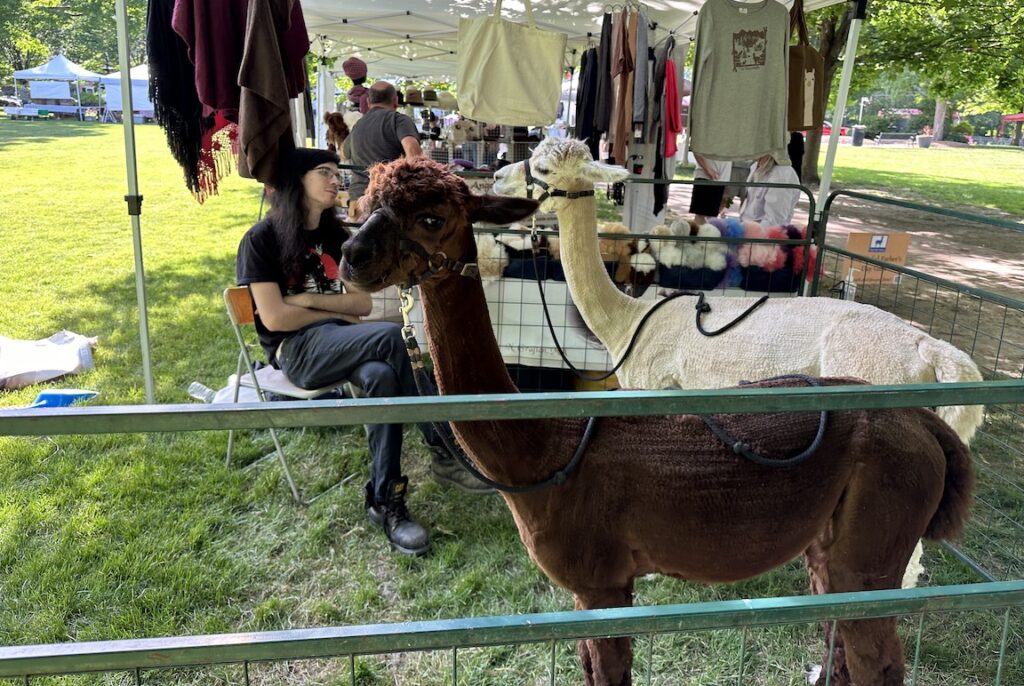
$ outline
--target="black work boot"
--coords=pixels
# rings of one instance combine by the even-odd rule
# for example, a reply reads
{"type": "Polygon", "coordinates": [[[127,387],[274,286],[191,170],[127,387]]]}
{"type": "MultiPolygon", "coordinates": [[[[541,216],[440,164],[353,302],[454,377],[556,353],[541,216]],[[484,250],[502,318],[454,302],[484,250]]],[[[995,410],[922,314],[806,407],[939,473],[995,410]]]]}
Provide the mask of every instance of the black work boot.
{"type": "Polygon", "coordinates": [[[386,490],[386,499],[384,503],[375,503],[371,483],[366,484],[366,508],[369,519],[378,526],[382,527],[393,548],[406,555],[423,555],[430,549],[429,536],[425,529],[411,518],[405,503],[408,480],[405,476],[388,483],[386,490]]]}

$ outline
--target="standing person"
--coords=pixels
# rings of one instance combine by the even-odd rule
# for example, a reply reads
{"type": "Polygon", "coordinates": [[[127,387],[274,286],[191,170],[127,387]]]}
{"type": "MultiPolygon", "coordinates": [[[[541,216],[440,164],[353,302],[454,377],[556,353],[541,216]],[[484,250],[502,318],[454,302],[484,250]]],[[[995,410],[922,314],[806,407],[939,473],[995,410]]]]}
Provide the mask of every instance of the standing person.
{"type": "MultiPolygon", "coordinates": [[[[699,225],[706,223],[709,217],[717,217],[722,211],[722,207],[725,191],[725,186],[714,186],[697,183],[692,186],[692,192],[689,212],[694,215],[694,221],[699,225]]],[[[694,153],[696,164],[694,175],[694,181],[708,180],[713,181],[729,181],[732,169],[732,162],[716,160],[694,153]]]]}
{"type": "MultiPolygon", "coordinates": [[[[782,226],[790,224],[801,192],[794,188],[782,188],[748,187],[747,196],[740,209],[740,219],[756,222],[764,226],[782,226]]],[[[747,182],[789,184],[799,185],[800,181],[792,166],[780,164],[770,153],[759,158],[752,167],[747,182]]]]}
{"type": "MultiPolygon", "coordinates": [[[[398,103],[397,91],[390,83],[379,81],[371,86],[367,93],[369,110],[352,129],[344,145],[345,158],[367,169],[375,163],[392,161],[403,156],[410,158],[424,156],[419,141],[419,133],[413,119],[397,111],[398,103]]],[[[349,193],[349,218],[354,221],[359,218],[358,200],[365,192],[369,182],[368,172],[353,170],[349,193]]]]}
{"type": "MultiPolygon", "coordinates": [[[[342,243],[349,237],[334,209],[340,183],[337,154],[325,150],[300,148],[281,156],[270,214],[244,234],[238,249],[236,268],[238,284],[249,288],[256,312],[255,325],[270,364],[282,370],[289,380],[301,388],[313,389],[351,381],[371,397],[409,396],[417,393],[409,360],[398,324],[383,322],[359,322],[372,309],[370,295],[346,292],[338,274],[342,243]]],[[[405,502],[408,481],[401,469],[402,424],[375,424],[366,426],[371,458],[371,477],[365,488],[367,514],[373,523],[383,528],[392,546],[401,553],[419,556],[429,549],[429,533],[409,515],[405,502]]],[[[436,479],[471,492],[490,492],[488,488],[469,474],[450,455],[428,423],[420,427],[434,456],[431,468],[436,479]]]]}

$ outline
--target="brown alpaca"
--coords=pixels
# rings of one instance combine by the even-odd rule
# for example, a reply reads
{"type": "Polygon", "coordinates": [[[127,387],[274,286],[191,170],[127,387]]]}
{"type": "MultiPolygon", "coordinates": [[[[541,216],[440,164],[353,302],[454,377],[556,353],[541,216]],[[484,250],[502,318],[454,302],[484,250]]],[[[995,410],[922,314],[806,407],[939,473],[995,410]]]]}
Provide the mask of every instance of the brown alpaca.
{"type": "MultiPolygon", "coordinates": [[[[784,468],[760,466],[733,453],[694,416],[602,418],[581,463],[564,484],[524,495],[503,494],[530,557],[553,581],[574,593],[579,610],[631,605],[635,577],[655,572],[697,582],[730,582],[758,575],[804,554],[814,593],[897,588],[916,541],[923,535],[933,539],[957,535],[966,520],[973,484],[969,452],[953,431],[930,410],[832,411],[821,448],[799,465],[784,468]]],[[[343,248],[342,276],[353,287],[370,291],[423,278],[420,289],[426,318],[426,334],[442,394],[515,393],[492,332],[482,286],[477,280],[445,271],[427,279],[423,262],[404,240],[419,243],[429,254],[467,262],[476,260],[472,221],[510,223],[531,214],[536,203],[520,198],[472,195],[461,180],[428,160],[403,160],[373,168],[367,196],[372,214],[343,248]]],[[[492,479],[518,485],[537,483],[566,465],[582,434],[585,421],[574,419],[452,422],[459,442],[482,471],[492,479]]],[[[837,686],[903,686],[903,655],[894,618],[840,622],[832,680],[837,686]]],[[[817,413],[721,416],[720,423],[764,455],[793,455],[809,444],[817,426],[817,413]]],[[[587,685],[617,686],[631,683],[631,645],[628,637],[579,641],[579,651],[587,685]]],[[[825,380],[830,386],[851,380],[825,380]]]]}

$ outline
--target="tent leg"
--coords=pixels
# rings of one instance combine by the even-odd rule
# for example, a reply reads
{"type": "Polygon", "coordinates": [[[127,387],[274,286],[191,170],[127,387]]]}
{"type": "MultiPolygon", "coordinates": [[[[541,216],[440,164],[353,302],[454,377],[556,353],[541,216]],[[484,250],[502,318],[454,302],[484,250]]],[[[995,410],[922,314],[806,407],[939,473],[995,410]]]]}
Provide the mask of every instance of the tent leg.
{"type": "Polygon", "coordinates": [[[868,0],[857,0],[857,6],[855,15],[851,23],[843,65],[839,89],[832,118],[832,132],[829,137],[829,142],[816,205],[816,219],[820,219],[823,206],[829,194],[834,163],[836,155],[846,107],[851,79],[855,61],[860,29],[866,14],[868,0]]]}
{"type": "Polygon", "coordinates": [[[149,404],[155,404],[155,395],[151,359],[145,281],[142,255],[141,226],[140,220],[142,197],[138,192],[137,165],[134,130],[132,92],[128,45],[129,41],[126,4],[126,0],[116,0],[116,20],[122,94],[123,119],[128,193],[125,197],[132,224],[136,291],[139,310],[140,338],[146,399],[149,404]]]}

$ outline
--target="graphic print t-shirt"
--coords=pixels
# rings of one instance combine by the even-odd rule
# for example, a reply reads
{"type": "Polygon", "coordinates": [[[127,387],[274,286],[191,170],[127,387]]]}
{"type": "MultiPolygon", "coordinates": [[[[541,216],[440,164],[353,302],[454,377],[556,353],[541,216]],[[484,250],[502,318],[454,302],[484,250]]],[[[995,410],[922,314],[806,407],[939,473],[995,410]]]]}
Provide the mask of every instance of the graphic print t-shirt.
{"type": "MultiPolygon", "coordinates": [[[[279,285],[282,296],[305,292],[314,293],[341,293],[345,291],[339,274],[339,266],[341,259],[341,245],[347,237],[343,231],[330,231],[323,229],[303,232],[307,249],[300,271],[290,274],[285,274],[280,263],[280,250],[271,220],[264,220],[251,228],[243,237],[239,245],[236,266],[237,282],[239,286],[262,282],[273,282],[279,285]]],[[[283,332],[271,331],[264,326],[257,310],[255,318],[255,325],[260,341],[272,365],[279,343],[296,332],[283,332]]],[[[345,324],[340,320],[330,320],[336,324],[345,324]]]]}
{"type": "Polygon", "coordinates": [[[788,94],[788,50],[789,20],[787,8],[775,0],[747,3],[736,0],[708,0],[702,7],[698,18],[697,39],[690,113],[690,147],[695,152],[717,160],[746,160],[770,154],[781,163],[789,159],[786,150],[788,139],[786,113],[788,94]]]}

